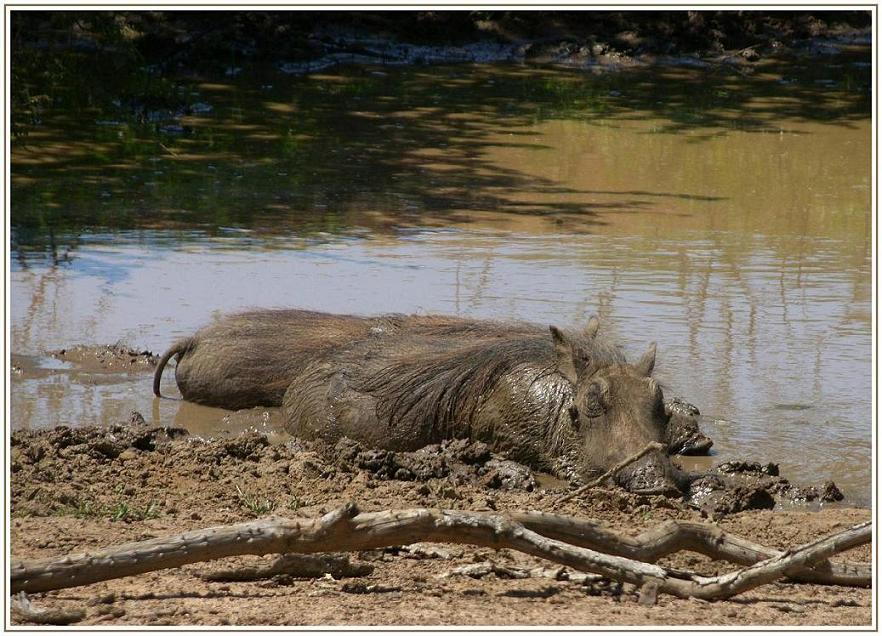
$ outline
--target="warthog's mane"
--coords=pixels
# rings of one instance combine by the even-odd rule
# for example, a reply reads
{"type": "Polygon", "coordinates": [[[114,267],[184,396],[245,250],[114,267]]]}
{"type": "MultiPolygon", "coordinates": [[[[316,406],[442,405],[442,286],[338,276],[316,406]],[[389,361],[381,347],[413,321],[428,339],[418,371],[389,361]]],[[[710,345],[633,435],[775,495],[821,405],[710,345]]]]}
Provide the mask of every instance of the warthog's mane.
{"type": "MultiPolygon", "coordinates": [[[[456,429],[469,424],[482,403],[501,379],[523,365],[529,365],[529,382],[535,382],[557,372],[550,334],[542,327],[520,325],[506,332],[479,327],[471,333],[472,340],[455,339],[449,347],[437,347],[427,353],[422,347],[419,355],[409,356],[374,373],[362,383],[359,389],[371,394],[377,399],[377,415],[379,419],[398,426],[408,420],[421,430],[428,428],[435,439],[451,437],[456,429]]],[[[574,336],[575,343],[599,363],[623,362],[624,358],[618,348],[596,341],[574,336]]],[[[470,331],[461,327],[452,331],[458,336],[468,336],[470,331]]]]}

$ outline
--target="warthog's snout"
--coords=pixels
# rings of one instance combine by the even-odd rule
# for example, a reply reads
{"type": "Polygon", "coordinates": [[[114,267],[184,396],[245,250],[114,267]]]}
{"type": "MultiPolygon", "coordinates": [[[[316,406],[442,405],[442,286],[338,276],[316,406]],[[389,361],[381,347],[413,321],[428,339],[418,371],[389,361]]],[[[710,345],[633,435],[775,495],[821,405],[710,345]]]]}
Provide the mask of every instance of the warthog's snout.
{"type": "Polygon", "coordinates": [[[706,455],[713,445],[713,441],[708,437],[702,434],[697,434],[686,447],[681,450],[680,454],[689,455],[706,455]]]}
{"type": "Polygon", "coordinates": [[[683,475],[663,452],[650,454],[619,472],[616,481],[619,485],[636,494],[651,495],[661,495],[669,497],[683,497],[683,489],[681,485],[683,475]]]}

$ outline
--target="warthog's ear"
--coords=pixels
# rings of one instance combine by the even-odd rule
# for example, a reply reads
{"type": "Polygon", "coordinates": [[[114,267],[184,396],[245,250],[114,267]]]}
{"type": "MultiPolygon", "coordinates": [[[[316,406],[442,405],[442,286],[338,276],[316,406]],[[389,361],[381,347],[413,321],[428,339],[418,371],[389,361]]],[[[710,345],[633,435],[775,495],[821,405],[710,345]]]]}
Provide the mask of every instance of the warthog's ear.
{"type": "Polygon", "coordinates": [[[654,341],[640,360],[635,366],[636,371],[641,375],[646,376],[650,376],[654,368],[656,357],[656,344],[654,341]]]}
{"type": "Polygon", "coordinates": [[[597,334],[599,327],[599,320],[597,316],[592,316],[589,320],[587,325],[584,331],[584,335],[589,339],[593,339],[597,334]]]}
{"type": "Polygon", "coordinates": [[[574,384],[577,382],[577,375],[574,360],[574,354],[572,346],[570,342],[562,332],[556,326],[549,326],[552,338],[556,364],[557,368],[560,373],[574,384]]]}

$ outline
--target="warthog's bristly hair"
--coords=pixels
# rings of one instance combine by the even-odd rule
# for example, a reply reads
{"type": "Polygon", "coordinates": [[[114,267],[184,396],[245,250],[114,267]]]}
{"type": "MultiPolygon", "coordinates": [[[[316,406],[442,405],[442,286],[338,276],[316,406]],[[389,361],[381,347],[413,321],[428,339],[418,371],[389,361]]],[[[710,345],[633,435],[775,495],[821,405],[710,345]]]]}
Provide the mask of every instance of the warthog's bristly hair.
{"type": "MultiPolygon", "coordinates": [[[[499,380],[521,365],[529,364],[534,370],[532,383],[549,374],[556,372],[550,336],[517,334],[508,337],[501,331],[494,339],[481,342],[470,347],[440,352],[427,358],[408,360],[390,365],[363,383],[360,389],[373,395],[378,399],[378,418],[389,423],[407,420],[427,423],[440,439],[453,432],[455,424],[471,421],[484,398],[490,393],[499,380]]],[[[581,340],[577,344],[591,356],[597,365],[623,361],[618,349],[594,342],[581,340]]],[[[490,335],[486,330],[477,335],[486,337],[490,335]]]]}
{"type": "Polygon", "coordinates": [[[382,420],[400,422],[406,419],[428,423],[432,428],[433,436],[443,437],[452,431],[456,421],[469,421],[480,405],[482,397],[487,394],[501,377],[523,362],[541,360],[548,364],[543,373],[552,373],[554,369],[547,351],[550,347],[548,338],[534,338],[485,343],[463,350],[456,350],[451,353],[441,353],[426,360],[408,361],[392,365],[368,380],[361,388],[378,398],[378,414],[382,420]]]}

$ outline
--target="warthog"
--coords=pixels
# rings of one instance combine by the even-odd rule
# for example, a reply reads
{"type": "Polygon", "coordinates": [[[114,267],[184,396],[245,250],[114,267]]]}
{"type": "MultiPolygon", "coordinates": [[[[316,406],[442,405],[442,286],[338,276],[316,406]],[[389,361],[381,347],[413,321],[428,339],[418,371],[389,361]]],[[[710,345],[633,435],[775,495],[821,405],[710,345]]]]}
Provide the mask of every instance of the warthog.
{"type": "MultiPolygon", "coordinates": [[[[159,396],[159,379],[169,358],[177,355],[176,379],[184,399],[227,408],[283,405],[289,432],[304,438],[334,440],[346,436],[371,446],[393,450],[414,450],[450,437],[484,440],[495,450],[535,468],[584,479],[603,472],[653,442],[668,443],[670,410],[666,410],[661,388],[651,376],[657,352],[653,343],[639,361],[629,365],[620,351],[597,337],[599,322],[593,317],[582,331],[568,331],[529,324],[471,320],[440,316],[390,316],[363,318],[293,310],[253,311],[228,317],[175,344],[157,365],[153,391],[159,396]]],[[[677,494],[681,477],[666,453],[656,451],[618,472],[616,482],[634,492],[677,494]]]]}

